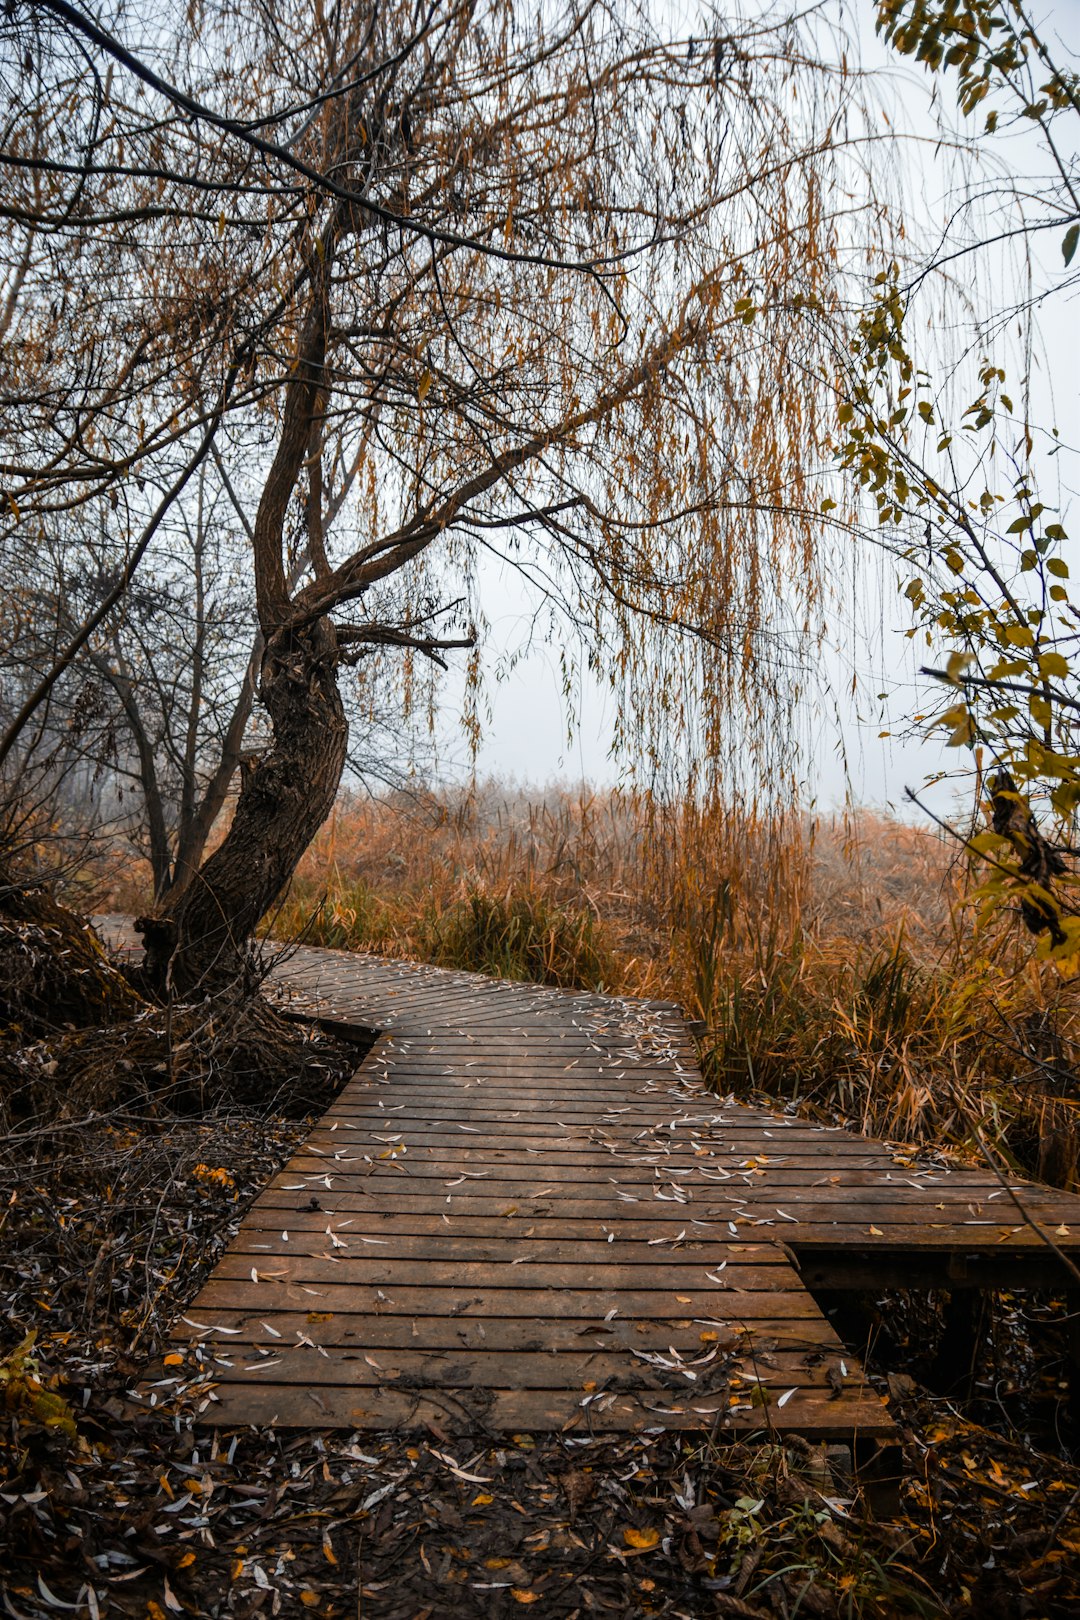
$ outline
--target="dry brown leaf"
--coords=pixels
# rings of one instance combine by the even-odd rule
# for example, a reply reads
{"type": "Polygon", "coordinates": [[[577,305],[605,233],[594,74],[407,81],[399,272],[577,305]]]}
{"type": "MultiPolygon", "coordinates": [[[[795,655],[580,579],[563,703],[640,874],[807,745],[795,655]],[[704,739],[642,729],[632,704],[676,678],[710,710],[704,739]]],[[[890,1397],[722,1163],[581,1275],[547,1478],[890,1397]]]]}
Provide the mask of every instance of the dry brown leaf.
{"type": "Polygon", "coordinates": [[[622,1534],[627,1545],[638,1550],[648,1550],[657,1546],[660,1541],[660,1532],[654,1528],[639,1530],[632,1527],[624,1527],[622,1534]]]}

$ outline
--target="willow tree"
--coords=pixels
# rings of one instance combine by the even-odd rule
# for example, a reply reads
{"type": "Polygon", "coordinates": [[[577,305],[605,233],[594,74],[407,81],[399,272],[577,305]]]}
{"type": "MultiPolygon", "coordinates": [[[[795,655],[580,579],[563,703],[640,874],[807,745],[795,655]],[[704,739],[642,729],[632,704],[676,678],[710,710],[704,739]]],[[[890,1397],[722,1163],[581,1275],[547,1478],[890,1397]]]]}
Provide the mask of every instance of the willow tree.
{"type": "MultiPolygon", "coordinates": [[[[83,11],[63,0],[30,0],[5,14],[8,303],[15,386],[7,390],[6,520],[16,541],[76,524],[87,505],[108,503],[118,537],[117,599],[145,553],[144,538],[212,453],[250,510],[250,563],[262,649],[258,689],[271,740],[244,768],[231,829],[200,871],[142,923],[151,971],[183,991],[236,974],[245,944],[333,804],[348,744],[341,671],[374,647],[400,647],[405,662],[475,645],[479,559],[492,549],[514,562],[555,601],[622,686],[625,726],[646,739],[666,718],[709,750],[738,700],[742,741],[767,731],[783,678],[766,653],[782,615],[803,627],[815,592],[819,514],[806,485],[823,432],[819,400],[852,200],[840,133],[852,85],[788,16],[737,23],[706,7],[679,38],[666,34],[666,7],[560,0],[534,11],[507,0],[199,3],[140,20],[126,0],[83,11]]],[[[90,640],[115,604],[107,597],[80,632],[90,640]]]]}

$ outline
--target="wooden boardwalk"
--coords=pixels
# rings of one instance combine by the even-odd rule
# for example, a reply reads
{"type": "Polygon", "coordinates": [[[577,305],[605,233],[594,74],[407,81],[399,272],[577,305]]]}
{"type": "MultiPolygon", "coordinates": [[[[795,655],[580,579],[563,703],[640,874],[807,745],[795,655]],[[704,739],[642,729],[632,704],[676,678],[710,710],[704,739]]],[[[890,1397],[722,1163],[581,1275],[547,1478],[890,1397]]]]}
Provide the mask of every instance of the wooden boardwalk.
{"type": "MultiPolygon", "coordinates": [[[[308,1014],[383,1030],[374,1048],[293,1159],[257,1199],[215,1271],[175,1329],[186,1381],[198,1367],[216,1382],[202,1422],[294,1426],[618,1430],[661,1427],[796,1431],[813,1438],[887,1440],[893,1428],[883,1405],[807,1289],[805,1278],[833,1286],[880,1285],[891,1280],[978,1284],[988,1276],[1037,1282],[1057,1262],[991,1173],[918,1167],[909,1155],[852,1134],[721,1100],[704,1089],[684,1023],[675,1007],[566,993],[346,953],[299,949],[275,974],[279,993],[308,1014]]],[[[1072,1254],[1080,1253],[1080,1200],[1015,1183],[1026,1209],[1072,1254]]]]}

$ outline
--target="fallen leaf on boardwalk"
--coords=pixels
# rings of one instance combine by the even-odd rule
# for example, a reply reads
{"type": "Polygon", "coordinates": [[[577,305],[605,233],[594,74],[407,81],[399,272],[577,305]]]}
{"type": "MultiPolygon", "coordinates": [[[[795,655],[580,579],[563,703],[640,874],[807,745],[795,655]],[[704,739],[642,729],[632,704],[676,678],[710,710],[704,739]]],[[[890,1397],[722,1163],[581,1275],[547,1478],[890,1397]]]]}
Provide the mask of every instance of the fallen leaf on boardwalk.
{"type": "Polygon", "coordinates": [[[868,1234],[876,1236],[882,1236],[883,1234],[882,1230],[874,1225],[870,1225],[868,1234]]]}
{"type": "Polygon", "coordinates": [[[640,1530],[630,1527],[625,1527],[622,1532],[624,1540],[628,1546],[638,1550],[648,1550],[657,1546],[661,1538],[659,1531],[654,1528],[640,1530]]]}

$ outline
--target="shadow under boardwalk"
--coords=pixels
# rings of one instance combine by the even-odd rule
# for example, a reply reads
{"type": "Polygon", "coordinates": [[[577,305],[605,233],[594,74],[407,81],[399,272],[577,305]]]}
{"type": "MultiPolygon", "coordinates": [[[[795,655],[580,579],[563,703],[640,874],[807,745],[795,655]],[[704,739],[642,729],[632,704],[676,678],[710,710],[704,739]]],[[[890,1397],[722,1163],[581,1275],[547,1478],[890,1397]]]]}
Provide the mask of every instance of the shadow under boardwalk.
{"type": "MultiPolygon", "coordinates": [[[[176,1380],[212,1379],[201,1410],[202,1423],[301,1426],[618,1430],[657,1428],[794,1431],[816,1439],[883,1441],[895,1432],[885,1408],[803,1283],[799,1261],[834,1286],[846,1263],[856,1286],[927,1253],[952,1268],[1012,1256],[1025,1266],[1049,1254],[993,1174],[917,1168],[910,1156],[848,1133],[720,1100],[704,1088],[679,1010],[671,1006],[572,994],[340,952],[299,949],[276,972],[279,994],[306,1013],[383,1030],[372,1051],[286,1168],[266,1188],[175,1332],[176,1380]]],[[[1075,1252],[1080,1200],[1023,1186],[1024,1204],[1075,1252]]],[[[169,1377],[144,1387],[144,1394],[166,1394],[169,1377]]]]}

